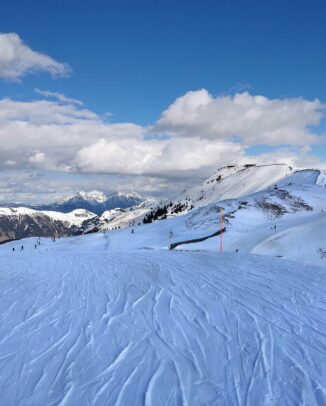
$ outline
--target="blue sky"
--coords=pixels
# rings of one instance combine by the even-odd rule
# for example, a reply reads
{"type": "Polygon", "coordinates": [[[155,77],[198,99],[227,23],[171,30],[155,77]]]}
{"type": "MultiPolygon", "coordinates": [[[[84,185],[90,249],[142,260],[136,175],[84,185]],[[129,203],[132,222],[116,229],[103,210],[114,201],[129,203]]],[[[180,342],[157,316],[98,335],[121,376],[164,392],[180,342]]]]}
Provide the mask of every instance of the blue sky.
{"type": "MultiPolygon", "coordinates": [[[[40,1],[24,2],[1,0],[0,33],[16,33],[30,49],[48,55],[56,61],[69,64],[72,70],[69,77],[53,78],[45,72],[34,74],[25,74],[17,81],[0,79],[0,97],[20,101],[42,100],[43,96],[35,93],[34,88],[60,93],[82,101],[88,110],[101,116],[107,112],[111,112],[110,123],[131,123],[144,127],[155,125],[166,109],[187,92],[206,89],[214,99],[246,91],[252,95],[261,95],[270,100],[290,100],[300,97],[308,101],[319,99],[322,105],[326,102],[325,74],[326,70],[326,3],[322,1],[219,1],[215,0],[193,1],[144,0],[136,1],[40,1]]],[[[276,150],[274,145],[246,143],[248,155],[255,155],[276,150]]],[[[325,143],[309,145],[311,154],[326,163],[325,143]]],[[[321,135],[326,133],[325,120],[319,119],[314,132],[321,135]]],[[[295,144],[281,146],[295,153],[302,149],[302,143],[295,144]]],[[[99,169],[97,172],[113,174],[115,170],[99,169]]],[[[167,132],[174,133],[166,123],[162,126],[167,132]]],[[[312,119],[307,119],[307,128],[311,126],[312,119]]]]}
{"type": "Polygon", "coordinates": [[[0,85],[1,94],[16,97],[30,97],[33,87],[48,88],[66,93],[84,101],[89,108],[98,112],[112,111],[118,121],[134,121],[144,125],[153,122],[172,101],[189,90],[205,88],[214,94],[249,87],[250,91],[270,97],[287,97],[302,96],[310,99],[319,98],[326,102],[325,72],[326,68],[326,5],[324,1],[208,1],[135,0],[131,1],[44,1],[23,2],[2,0],[1,5],[0,27],[2,32],[17,32],[32,48],[50,55],[57,60],[69,62],[74,72],[70,78],[53,81],[47,76],[30,76],[17,86],[7,83],[0,85]]]}

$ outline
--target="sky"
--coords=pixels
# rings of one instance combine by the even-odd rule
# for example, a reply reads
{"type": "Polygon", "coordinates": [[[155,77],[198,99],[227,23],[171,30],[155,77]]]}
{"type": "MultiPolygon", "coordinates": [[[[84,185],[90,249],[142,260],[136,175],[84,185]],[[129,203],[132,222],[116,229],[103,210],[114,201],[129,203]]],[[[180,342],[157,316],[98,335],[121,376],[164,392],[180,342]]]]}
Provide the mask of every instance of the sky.
{"type": "Polygon", "coordinates": [[[35,0],[28,2],[2,0],[0,22],[0,201],[49,202],[80,190],[135,191],[150,197],[167,197],[211,175],[218,167],[230,164],[287,162],[296,167],[326,167],[326,23],[326,5],[324,1],[214,1],[170,0],[65,1],[35,0]]]}

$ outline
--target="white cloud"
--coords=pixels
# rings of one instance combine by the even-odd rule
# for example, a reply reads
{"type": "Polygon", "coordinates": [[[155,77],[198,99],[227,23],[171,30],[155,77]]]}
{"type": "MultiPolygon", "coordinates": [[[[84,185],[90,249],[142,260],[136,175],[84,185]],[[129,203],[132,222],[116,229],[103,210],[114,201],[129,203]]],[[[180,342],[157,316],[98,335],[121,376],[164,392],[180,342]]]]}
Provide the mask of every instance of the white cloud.
{"type": "Polygon", "coordinates": [[[183,188],[190,186],[194,182],[194,178],[178,180],[173,182],[169,179],[146,176],[130,176],[126,175],[120,176],[104,174],[88,174],[66,173],[51,172],[35,170],[19,170],[10,169],[0,171],[0,201],[15,202],[30,202],[36,204],[53,202],[65,196],[70,196],[75,193],[82,190],[100,190],[106,192],[112,192],[116,190],[128,192],[133,191],[141,192],[145,196],[162,198],[162,196],[167,198],[171,195],[178,193],[183,188]]]}
{"type": "Polygon", "coordinates": [[[7,160],[15,161],[17,167],[35,167],[51,170],[91,172],[102,172],[129,175],[181,176],[185,173],[214,167],[217,165],[239,160],[244,154],[243,146],[226,141],[212,140],[203,141],[199,137],[164,139],[149,139],[145,137],[147,129],[132,123],[107,123],[91,111],[72,104],[63,104],[46,100],[27,102],[17,102],[4,98],[0,103],[0,159],[5,156],[7,160]]]}
{"type": "Polygon", "coordinates": [[[6,162],[5,160],[5,165],[10,166],[15,166],[16,164],[16,162],[12,160],[7,160],[6,162]]]}
{"type": "Polygon", "coordinates": [[[45,97],[48,98],[53,98],[64,104],[73,104],[81,106],[84,104],[80,100],[68,97],[63,94],[58,92],[54,92],[46,90],[43,90],[36,88],[33,90],[40,95],[45,97]]]}
{"type": "Polygon", "coordinates": [[[129,178],[129,184],[137,184],[138,190],[150,190],[156,193],[158,186],[163,188],[172,183],[169,179],[185,183],[195,178],[202,178],[210,175],[213,170],[222,165],[253,162],[259,163],[286,162],[294,166],[307,165],[316,165],[319,161],[312,155],[310,146],[319,140],[321,146],[325,139],[313,133],[309,126],[313,124],[318,125],[325,111],[325,106],[317,100],[312,102],[302,99],[271,100],[261,96],[253,96],[247,93],[214,98],[206,91],[190,92],[175,101],[162,115],[158,122],[149,129],[133,123],[111,123],[69,98],[61,94],[47,91],[38,91],[44,97],[55,97],[55,101],[47,99],[27,102],[22,102],[5,99],[0,100],[0,169],[7,170],[11,167],[27,170],[35,169],[76,173],[109,174],[111,183],[116,179],[129,178]],[[281,148],[272,147],[272,152],[253,157],[246,154],[247,147],[260,143],[271,145],[281,145],[281,148]],[[153,130],[169,135],[164,137],[154,137],[153,130]],[[244,142],[234,141],[236,135],[241,136],[244,142]],[[289,148],[286,144],[293,144],[296,148],[289,148]]]}
{"type": "Polygon", "coordinates": [[[111,173],[146,175],[151,175],[180,176],[191,171],[198,171],[220,165],[237,162],[244,157],[244,150],[240,145],[231,143],[214,141],[210,140],[205,142],[198,138],[186,138],[184,139],[161,140],[127,139],[117,142],[112,142],[101,139],[96,143],[79,150],[74,161],[77,168],[84,172],[97,172],[99,171],[111,173]]]}
{"type": "Polygon", "coordinates": [[[46,158],[45,154],[42,152],[36,152],[36,153],[28,158],[28,161],[33,164],[39,165],[44,163],[46,158]]]}
{"type": "Polygon", "coordinates": [[[318,125],[325,114],[326,104],[322,104],[319,100],[309,101],[302,98],[282,99],[269,99],[263,96],[254,96],[247,92],[238,93],[233,96],[226,95],[214,97],[203,89],[198,91],[191,91],[180,97],[166,110],[153,128],[152,132],[164,132],[169,134],[173,137],[199,137],[207,139],[224,140],[240,137],[244,143],[249,145],[260,144],[276,146],[285,144],[302,145],[314,143],[320,141],[310,129],[310,126],[318,125]]]}
{"type": "Polygon", "coordinates": [[[58,62],[47,55],[33,50],[23,42],[19,36],[15,33],[0,33],[0,79],[19,80],[27,73],[44,72],[50,73],[53,77],[62,76],[67,76],[70,71],[69,65],[58,62]]]}
{"type": "Polygon", "coordinates": [[[279,148],[270,152],[261,154],[254,156],[247,156],[243,159],[241,163],[270,164],[281,163],[285,163],[295,168],[306,167],[310,168],[317,167],[326,167],[319,160],[317,157],[311,154],[311,148],[307,147],[303,147],[296,152],[288,148],[279,148]]]}

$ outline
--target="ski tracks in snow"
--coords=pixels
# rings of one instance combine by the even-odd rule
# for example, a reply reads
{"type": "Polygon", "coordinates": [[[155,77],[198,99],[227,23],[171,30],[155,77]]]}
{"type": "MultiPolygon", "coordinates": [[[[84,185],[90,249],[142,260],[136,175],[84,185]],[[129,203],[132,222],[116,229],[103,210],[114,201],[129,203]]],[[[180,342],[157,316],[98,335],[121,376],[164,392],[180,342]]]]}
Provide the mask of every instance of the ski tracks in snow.
{"type": "Polygon", "coordinates": [[[319,269],[262,257],[226,255],[222,257],[209,253],[142,251],[109,255],[105,252],[63,253],[54,251],[21,256],[19,264],[9,266],[5,256],[1,260],[0,286],[2,293],[0,300],[1,321],[0,326],[0,404],[13,405],[131,404],[136,405],[233,405],[326,404],[326,276],[319,269]]]}

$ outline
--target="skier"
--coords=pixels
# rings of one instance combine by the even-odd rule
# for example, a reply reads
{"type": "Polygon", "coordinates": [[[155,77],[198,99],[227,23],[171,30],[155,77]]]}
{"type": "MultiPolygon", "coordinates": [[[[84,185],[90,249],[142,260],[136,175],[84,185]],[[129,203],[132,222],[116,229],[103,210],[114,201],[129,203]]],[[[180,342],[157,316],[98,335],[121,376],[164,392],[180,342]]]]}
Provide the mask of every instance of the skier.
{"type": "Polygon", "coordinates": [[[13,246],[12,251],[15,251],[15,248],[13,246]]]}
{"type": "Polygon", "coordinates": [[[22,244],[21,249],[22,252],[24,250],[24,246],[22,244]]]}
{"type": "Polygon", "coordinates": [[[134,229],[132,229],[131,231],[132,235],[134,233],[134,229]]]}

